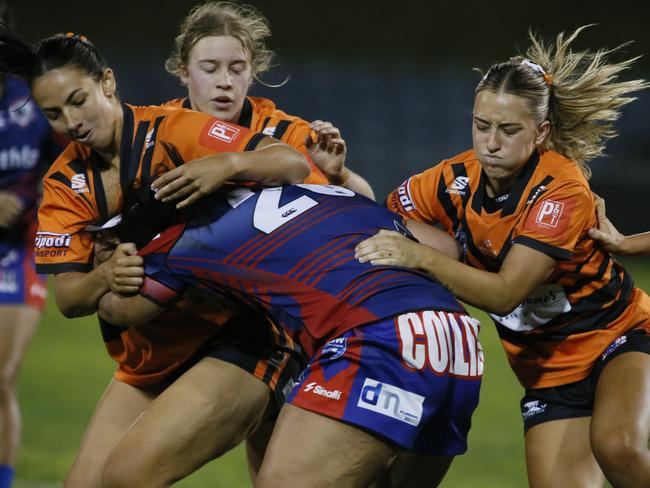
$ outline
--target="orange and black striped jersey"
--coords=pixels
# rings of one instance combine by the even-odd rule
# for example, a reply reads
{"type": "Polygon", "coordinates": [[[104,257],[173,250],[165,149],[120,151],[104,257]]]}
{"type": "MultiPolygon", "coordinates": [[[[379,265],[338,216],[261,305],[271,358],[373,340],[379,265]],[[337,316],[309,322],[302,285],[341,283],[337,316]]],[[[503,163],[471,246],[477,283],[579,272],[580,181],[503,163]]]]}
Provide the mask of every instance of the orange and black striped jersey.
{"type": "Polygon", "coordinates": [[[87,147],[79,143],[72,143],[52,165],[43,180],[43,198],[38,213],[39,228],[37,233],[35,259],[38,272],[44,274],[74,271],[87,272],[92,269],[93,242],[83,231],[88,224],[103,221],[120,210],[122,193],[131,187],[139,185],[142,174],[156,176],[183,163],[218,153],[252,150],[265,136],[245,128],[223,122],[206,114],[168,107],[138,107],[124,104],[123,108],[124,120],[121,140],[119,177],[109,178],[110,172],[105,163],[87,147]]]}
{"type": "MultiPolygon", "coordinates": [[[[54,163],[43,179],[43,197],[38,214],[39,226],[35,244],[35,256],[37,271],[44,274],[92,271],[94,242],[91,235],[83,231],[89,223],[101,222],[120,210],[122,194],[128,189],[139,184],[143,174],[157,175],[180,164],[216,153],[252,150],[264,136],[245,128],[223,122],[205,114],[171,107],[141,107],[123,105],[124,120],[120,156],[120,173],[111,179],[105,177],[110,171],[99,157],[82,144],[72,143],[54,163]]],[[[118,364],[116,376],[120,381],[139,386],[159,382],[187,360],[217,332],[217,328],[233,315],[227,311],[211,316],[191,315],[184,302],[152,321],[135,328],[119,328],[103,322],[101,328],[108,352],[118,364]]]]}
{"type": "Polygon", "coordinates": [[[508,252],[514,244],[524,245],[555,258],[557,265],[551,277],[505,317],[492,314],[512,368],[526,388],[543,388],[578,381],[588,375],[594,362],[610,343],[630,329],[641,326],[650,329],[650,299],[633,285],[632,277],[600,246],[587,236],[587,231],[596,225],[595,203],[587,181],[576,164],[553,151],[533,154],[509,193],[492,199],[485,194],[485,176],[474,152],[470,150],[410,178],[388,196],[387,207],[408,218],[440,225],[462,244],[465,264],[492,272],[498,272],[508,252]]]}
{"type": "MultiPolygon", "coordinates": [[[[274,102],[265,98],[247,96],[244,100],[242,111],[238,124],[249,129],[271,136],[295,148],[305,155],[310,165],[311,172],[304,182],[311,184],[329,184],[328,180],[312,161],[305,144],[306,138],[314,135],[308,122],[296,116],[290,115],[276,108],[274,102]]],[[[180,98],[166,102],[166,105],[191,109],[189,98],[180,98]]]]}

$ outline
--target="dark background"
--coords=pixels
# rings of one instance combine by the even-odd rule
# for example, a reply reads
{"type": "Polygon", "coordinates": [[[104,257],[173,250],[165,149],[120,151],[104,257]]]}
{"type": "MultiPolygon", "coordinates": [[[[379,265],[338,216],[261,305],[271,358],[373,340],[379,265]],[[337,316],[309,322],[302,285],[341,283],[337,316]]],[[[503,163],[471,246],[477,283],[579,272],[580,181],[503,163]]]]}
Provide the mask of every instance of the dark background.
{"type": "MultiPolygon", "coordinates": [[[[587,23],[599,24],[580,35],[577,48],[614,47],[631,40],[635,41],[613,59],[643,55],[629,75],[650,78],[650,16],[642,2],[614,1],[475,2],[471,1],[422,2],[408,1],[380,2],[347,1],[311,2],[261,0],[253,3],[270,19],[273,35],[269,45],[277,52],[276,67],[262,79],[275,84],[289,76],[289,82],[277,89],[257,85],[251,93],[274,99],[281,109],[309,120],[318,118],[331,121],[340,128],[349,145],[348,165],[370,180],[380,200],[405,178],[471,146],[470,119],[474,87],[480,77],[472,68],[487,69],[492,62],[500,61],[527,48],[527,30],[531,27],[548,39],[587,23]]],[[[72,31],[89,36],[116,71],[123,100],[136,104],[154,104],[184,94],[183,88],[164,71],[163,64],[172,47],[180,21],[197,1],[68,1],[24,0],[11,2],[17,15],[19,33],[31,42],[58,32],[72,31]]],[[[627,106],[617,126],[621,135],[608,145],[608,157],[593,161],[592,187],[606,198],[610,216],[625,233],[650,229],[648,194],[650,187],[650,140],[650,94],[646,90],[633,105],[627,106]]]]}

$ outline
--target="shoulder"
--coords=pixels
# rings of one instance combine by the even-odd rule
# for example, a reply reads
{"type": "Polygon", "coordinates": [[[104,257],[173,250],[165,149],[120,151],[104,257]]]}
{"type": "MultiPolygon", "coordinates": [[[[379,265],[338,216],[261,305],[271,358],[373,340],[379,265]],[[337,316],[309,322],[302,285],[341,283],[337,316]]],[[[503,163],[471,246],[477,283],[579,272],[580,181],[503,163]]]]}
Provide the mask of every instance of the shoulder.
{"type": "Polygon", "coordinates": [[[559,187],[570,187],[590,191],[589,183],[577,163],[552,150],[546,150],[541,153],[539,164],[537,169],[538,179],[542,177],[552,179],[550,186],[559,187]]]}
{"type": "Polygon", "coordinates": [[[305,120],[297,116],[288,114],[278,108],[272,100],[265,98],[248,96],[247,97],[251,104],[254,113],[261,117],[269,117],[281,120],[285,120],[293,122],[302,122],[308,124],[305,120]]]}
{"type": "Polygon", "coordinates": [[[72,171],[69,167],[71,162],[78,161],[85,165],[90,157],[91,155],[91,150],[87,147],[81,144],[74,142],[70,142],[66,148],[52,164],[44,176],[45,180],[54,174],[64,172],[72,171]]]}

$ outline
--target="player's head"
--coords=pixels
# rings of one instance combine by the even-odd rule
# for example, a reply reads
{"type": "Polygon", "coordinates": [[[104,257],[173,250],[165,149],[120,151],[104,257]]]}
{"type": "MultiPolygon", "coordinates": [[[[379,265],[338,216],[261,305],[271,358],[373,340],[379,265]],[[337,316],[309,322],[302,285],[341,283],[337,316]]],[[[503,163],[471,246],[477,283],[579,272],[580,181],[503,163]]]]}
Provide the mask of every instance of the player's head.
{"type": "Polygon", "coordinates": [[[261,13],[251,6],[240,5],[230,2],[209,2],[192,9],[181,25],[179,34],[175,40],[175,47],[165,65],[168,72],[178,77],[187,88],[190,99],[194,108],[230,122],[237,122],[241,113],[245,96],[253,80],[259,75],[269,69],[273,53],[266,48],[265,41],[271,35],[268,23],[261,13]]]}
{"type": "Polygon", "coordinates": [[[42,40],[32,47],[21,40],[5,26],[0,26],[0,71],[16,74],[26,79],[30,84],[33,96],[52,126],[54,130],[95,149],[102,149],[113,143],[116,119],[121,115],[114,74],[98,51],[85,37],[71,33],[56,35],[42,40]]]}
{"type": "Polygon", "coordinates": [[[620,108],[634,99],[628,94],[648,86],[644,80],[619,81],[619,74],[628,68],[637,58],[630,59],[617,63],[608,62],[606,57],[615,50],[577,51],[570,48],[578,34],[587,26],[583,26],[567,36],[560,32],[553,43],[547,44],[530,31],[531,45],[525,56],[512,57],[509,61],[493,64],[476,87],[473,126],[474,148],[488,175],[516,171],[524,166],[535,148],[552,149],[577,162],[587,177],[591,174],[586,162],[603,152],[606,141],[616,135],[612,123],[620,116],[620,108]]]}

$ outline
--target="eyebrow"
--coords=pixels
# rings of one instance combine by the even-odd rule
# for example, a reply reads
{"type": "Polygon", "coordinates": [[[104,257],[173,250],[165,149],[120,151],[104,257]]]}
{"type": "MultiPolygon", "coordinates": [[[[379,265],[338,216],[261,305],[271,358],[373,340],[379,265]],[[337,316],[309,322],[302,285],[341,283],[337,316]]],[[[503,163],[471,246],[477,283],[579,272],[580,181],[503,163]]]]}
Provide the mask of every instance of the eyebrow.
{"type": "MultiPolygon", "coordinates": [[[[65,102],[65,104],[69,103],[74,96],[80,91],[83,89],[80,87],[70,93],[65,102]]],[[[59,109],[55,107],[54,108],[48,107],[47,107],[42,107],[41,110],[44,111],[55,111],[59,109]]]]}
{"type": "MultiPolygon", "coordinates": [[[[204,63],[219,64],[222,62],[220,60],[212,59],[201,59],[196,62],[200,63],[204,63]]],[[[243,64],[247,63],[247,59],[238,59],[231,61],[227,64],[231,65],[232,64],[236,64],[240,63],[243,64]]]]}
{"type": "MultiPolygon", "coordinates": [[[[498,127],[520,127],[523,125],[522,124],[515,122],[507,122],[505,123],[499,124],[498,127]]],[[[489,125],[493,125],[488,121],[483,119],[477,116],[473,116],[473,117],[476,121],[489,125]]]]}

